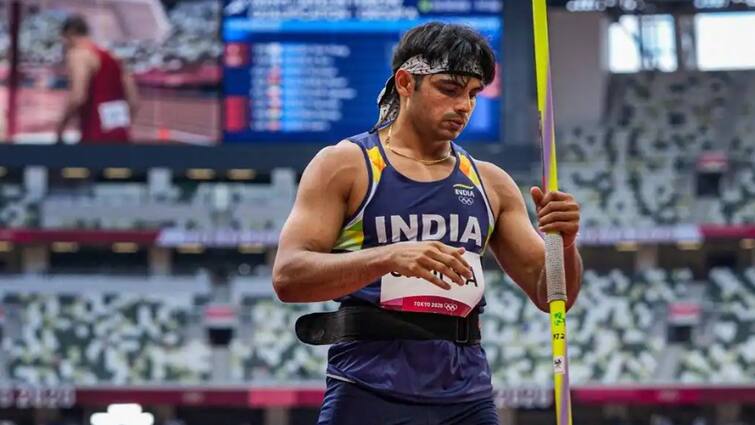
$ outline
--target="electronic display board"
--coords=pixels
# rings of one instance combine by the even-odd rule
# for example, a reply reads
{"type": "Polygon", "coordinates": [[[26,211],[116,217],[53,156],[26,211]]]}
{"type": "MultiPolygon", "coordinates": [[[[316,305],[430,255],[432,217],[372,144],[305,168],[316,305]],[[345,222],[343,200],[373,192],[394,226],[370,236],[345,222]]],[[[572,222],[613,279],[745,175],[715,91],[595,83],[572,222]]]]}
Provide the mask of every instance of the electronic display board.
{"type": "Polygon", "coordinates": [[[223,115],[224,141],[228,143],[285,142],[333,143],[344,138],[370,129],[377,119],[376,97],[391,73],[390,64],[393,50],[403,33],[415,26],[432,20],[470,25],[487,37],[495,51],[498,61],[496,81],[479,95],[475,112],[459,140],[473,142],[499,142],[501,129],[500,70],[502,23],[502,0],[224,0],[222,36],[224,42],[223,115]]]}

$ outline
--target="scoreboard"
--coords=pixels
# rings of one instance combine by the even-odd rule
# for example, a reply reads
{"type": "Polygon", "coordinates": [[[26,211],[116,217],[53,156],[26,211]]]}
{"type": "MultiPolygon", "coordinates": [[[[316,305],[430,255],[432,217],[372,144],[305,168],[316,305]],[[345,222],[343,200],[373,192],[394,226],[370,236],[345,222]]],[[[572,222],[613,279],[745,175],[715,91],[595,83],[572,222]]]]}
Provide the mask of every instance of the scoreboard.
{"type": "Polygon", "coordinates": [[[402,35],[412,27],[430,21],[458,23],[473,27],[489,39],[498,59],[496,80],[479,95],[475,111],[460,140],[471,142],[499,142],[501,129],[500,70],[502,22],[502,0],[224,0],[222,29],[224,45],[223,66],[223,138],[226,143],[334,143],[344,138],[370,129],[378,119],[376,97],[391,74],[390,64],[393,50],[402,35]]]}

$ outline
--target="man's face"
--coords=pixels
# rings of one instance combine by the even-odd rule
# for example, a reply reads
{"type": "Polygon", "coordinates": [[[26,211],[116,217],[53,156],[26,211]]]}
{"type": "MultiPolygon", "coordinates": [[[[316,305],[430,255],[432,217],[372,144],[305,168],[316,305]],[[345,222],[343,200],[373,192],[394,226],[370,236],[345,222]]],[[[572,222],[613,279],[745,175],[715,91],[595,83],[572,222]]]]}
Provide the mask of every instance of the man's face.
{"type": "Polygon", "coordinates": [[[410,111],[413,121],[418,125],[418,129],[424,133],[433,140],[454,140],[459,136],[467,124],[475,107],[476,97],[484,87],[480,79],[474,77],[448,74],[433,74],[424,76],[412,95],[410,111]]]}

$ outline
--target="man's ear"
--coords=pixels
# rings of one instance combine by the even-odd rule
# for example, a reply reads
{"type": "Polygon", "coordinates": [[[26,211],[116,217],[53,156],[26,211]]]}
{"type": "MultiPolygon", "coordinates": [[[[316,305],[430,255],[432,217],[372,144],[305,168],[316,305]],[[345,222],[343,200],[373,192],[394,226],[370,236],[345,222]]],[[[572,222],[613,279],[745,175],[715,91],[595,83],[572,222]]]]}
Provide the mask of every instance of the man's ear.
{"type": "Polygon", "coordinates": [[[397,92],[400,96],[409,97],[414,93],[415,87],[414,76],[410,73],[403,69],[399,69],[396,73],[394,79],[397,92]]]}

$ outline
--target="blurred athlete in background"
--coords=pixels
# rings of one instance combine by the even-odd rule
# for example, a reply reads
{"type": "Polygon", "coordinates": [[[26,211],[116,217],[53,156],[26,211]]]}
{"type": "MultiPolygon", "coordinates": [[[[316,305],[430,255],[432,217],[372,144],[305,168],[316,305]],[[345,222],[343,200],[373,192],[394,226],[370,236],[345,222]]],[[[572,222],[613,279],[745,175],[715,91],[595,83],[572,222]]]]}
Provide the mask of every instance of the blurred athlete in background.
{"type": "Polygon", "coordinates": [[[130,126],[137,109],[138,97],[136,85],[131,75],[113,55],[95,44],[89,37],[89,27],[83,16],[75,15],[66,19],[61,30],[65,51],[65,60],[70,90],[63,113],[56,128],[57,143],[63,142],[63,132],[72,118],[79,117],[80,144],[111,144],[128,143],[130,126]]]}

